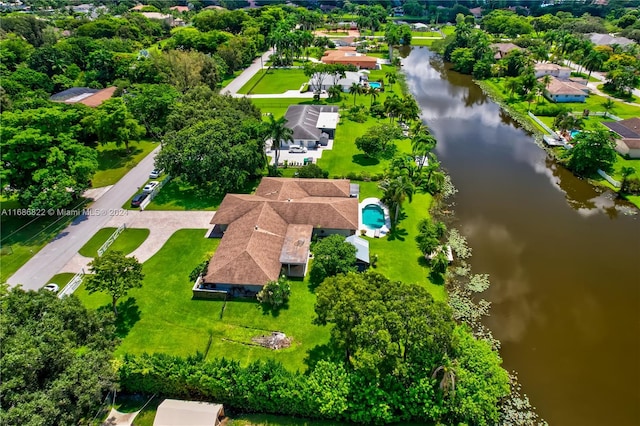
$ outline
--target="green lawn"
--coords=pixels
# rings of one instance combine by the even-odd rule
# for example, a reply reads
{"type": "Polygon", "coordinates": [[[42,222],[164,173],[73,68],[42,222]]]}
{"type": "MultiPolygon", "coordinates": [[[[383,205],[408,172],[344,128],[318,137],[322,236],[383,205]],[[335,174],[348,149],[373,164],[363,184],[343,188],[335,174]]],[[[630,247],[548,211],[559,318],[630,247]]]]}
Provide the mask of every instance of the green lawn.
{"type": "Polygon", "coordinates": [[[53,277],[49,279],[48,283],[54,283],[59,285],[59,289],[62,290],[67,284],[76,274],[72,273],[60,273],[53,276],[53,277]]]}
{"type": "Polygon", "coordinates": [[[430,46],[437,40],[435,39],[419,39],[413,38],[411,41],[411,46],[430,46]]]}
{"type": "MultiPolygon", "coordinates": [[[[158,352],[184,356],[206,351],[210,334],[212,342],[207,357],[233,357],[245,365],[256,359],[272,358],[281,361],[291,370],[306,369],[305,359],[309,350],[328,341],[329,328],[312,325],[315,297],[305,282],[298,281],[292,282],[292,293],[288,308],[281,310],[277,316],[264,312],[255,300],[236,300],[227,302],[222,320],[224,301],[202,300],[192,300],[191,283],[187,277],[194,267],[213,253],[218,245],[219,239],[203,239],[204,230],[180,230],[173,235],[161,250],[143,265],[145,277],[142,288],[133,290],[121,300],[120,335],[125,336],[115,355],[127,353],[158,352]],[[282,331],[295,339],[291,347],[277,352],[262,348],[248,345],[250,338],[274,330],[282,331]]],[[[109,304],[109,296],[98,293],[89,296],[82,285],[75,293],[90,308],[99,308],[109,304]]]]}
{"type": "MultiPolygon", "coordinates": [[[[428,212],[432,201],[432,195],[419,193],[413,196],[412,202],[406,202],[403,206],[404,218],[399,223],[395,232],[383,238],[368,238],[370,246],[370,256],[378,255],[378,264],[375,270],[394,280],[410,283],[415,283],[426,287],[436,300],[446,300],[445,286],[431,283],[428,277],[429,269],[414,240],[417,235],[417,223],[422,219],[429,216],[428,212]]],[[[378,182],[357,182],[360,186],[360,199],[371,197],[382,198],[382,193],[378,188],[378,182]]]]}
{"type": "Polygon", "coordinates": [[[431,31],[422,31],[424,32],[418,31],[412,31],[412,37],[433,37],[442,38],[442,36],[439,32],[431,31]]]}
{"type": "Polygon", "coordinates": [[[451,25],[446,25],[442,27],[441,26],[441,31],[446,35],[450,35],[454,33],[455,33],[455,26],[451,25]]]}
{"type": "MultiPolygon", "coordinates": [[[[528,107],[528,103],[524,101],[517,95],[512,96],[504,87],[505,78],[494,78],[482,81],[489,86],[497,93],[501,95],[506,103],[521,113],[526,114],[528,107]]],[[[586,109],[593,112],[607,112],[602,105],[607,98],[593,94],[586,98],[586,102],[568,103],[561,103],[560,105],[572,111],[582,111],[586,109]]],[[[640,107],[638,107],[614,100],[615,107],[610,111],[610,113],[624,119],[627,118],[637,117],[640,113],[640,107]]],[[[531,111],[535,113],[536,102],[531,102],[531,111]]],[[[540,101],[543,104],[551,104],[548,100],[541,98],[540,101]]]]}
{"type": "MultiPolygon", "coordinates": [[[[68,225],[76,217],[69,215],[47,215],[34,217],[9,214],[5,214],[0,217],[1,240],[0,244],[2,248],[0,258],[0,281],[5,281],[68,225]]],[[[22,208],[17,200],[0,197],[0,209],[6,212],[22,208]]],[[[77,206],[71,206],[75,209],[82,209],[86,200],[79,200],[77,206]]]]}
{"type": "Polygon", "coordinates": [[[116,147],[115,142],[97,146],[98,156],[98,170],[94,175],[92,179],[92,186],[96,188],[115,184],[121,178],[136,165],[147,155],[159,145],[157,143],[148,141],[142,141],[138,142],[132,142],[130,145],[131,152],[127,153],[124,147],[116,147]]]}
{"type": "Polygon", "coordinates": [[[290,69],[278,69],[262,70],[252,77],[238,92],[241,94],[253,94],[277,94],[286,92],[288,90],[299,90],[302,85],[309,81],[309,77],[305,76],[304,69],[296,68],[290,69]]]}
{"type": "Polygon", "coordinates": [[[223,79],[220,84],[220,88],[224,88],[238,76],[243,72],[240,70],[237,71],[229,75],[225,75],[223,79]]]}
{"type": "MultiPolygon", "coordinates": [[[[120,251],[126,254],[131,253],[143,243],[150,233],[149,229],[126,228],[116,239],[108,249],[108,251],[120,251]]],[[[83,256],[93,258],[97,256],[98,250],[117,229],[110,227],[100,229],[78,252],[83,256]]]]}
{"type": "MultiPolygon", "coordinates": [[[[149,205],[144,209],[149,210],[203,210],[212,211],[217,209],[222,201],[223,196],[215,196],[198,190],[194,187],[184,183],[180,179],[176,178],[168,182],[160,191],[149,205]]],[[[248,193],[253,192],[258,182],[252,181],[240,192],[248,193]]],[[[124,207],[130,208],[130,199],[124,207]]]]}

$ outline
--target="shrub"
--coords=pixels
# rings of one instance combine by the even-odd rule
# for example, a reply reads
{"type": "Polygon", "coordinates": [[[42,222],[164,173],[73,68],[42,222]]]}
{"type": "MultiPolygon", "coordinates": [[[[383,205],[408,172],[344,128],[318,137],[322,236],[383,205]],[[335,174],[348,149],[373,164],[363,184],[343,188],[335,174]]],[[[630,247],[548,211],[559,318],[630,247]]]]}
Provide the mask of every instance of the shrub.
{"type": "Polygon", "coordinates": [[[534,110],[534,115],[554,117],[562,113],[568,111],[565,107],[558,105],[552,104],[547,105],[538,105],[534,110]]]}
{"type": "Polygon", "coordinates": [[[622,183],[621,192],[636,195],[640,195],[640,178],[634,177],[624,179],[622,183]]]}
{"type": "Polygon", "coordinates": [[[190,281],[195,282],[199,276],[203,276],[207,274],[209,260],[204,260],[204,261],[197,265],[192,271],[189,276],[190,281]]]}
{"type": "Polygon", "coordinates": [[[323,170],[315,164],[307,164],[299,169],[298,173],[298,177],[303,178],[327,178],[329,173],[323,170]]]}
{"type": "Polygon", "coordinates": [[[291,291],[290,285],[284,276],[282,276],[276,281],[269,281],[256,296],[261,304],[268,305],[274,308],[278,308],[284,305],[286,305],[289,299],[291,291]]]}

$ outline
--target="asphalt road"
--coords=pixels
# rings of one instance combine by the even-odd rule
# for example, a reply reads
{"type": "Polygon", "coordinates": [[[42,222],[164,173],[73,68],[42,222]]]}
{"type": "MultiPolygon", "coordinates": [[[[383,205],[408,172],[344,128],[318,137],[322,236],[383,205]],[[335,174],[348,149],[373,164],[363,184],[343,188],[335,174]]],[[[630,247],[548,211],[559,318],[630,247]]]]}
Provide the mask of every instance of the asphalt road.
{"type": "Polygon", "coordinates": [[[135,214],[126,210],[121,210],[121,206],[140,188],[144,185],[150,172],[154,167],[154,159],[160,149],[160,145],[131,170],[105,193],[87,208],[87,214],[81,214],[64,230],[34,256],[14,274],[7,280],[10,286],[22,284],[23,288],[29,290],[39,289],[47,284],[49,279],[64,267],[78,251],[97,231],[103,227],[116,215],[135,214]]]}
{"type": "Polygon", "coordinates": [[[273,51],[269,50],[263,54],[261,58],[258,58],[247,68],[237,77],[222,90],[221,94],[227,94],[236,95],[239,90],[260,70],[262,69],[262,66],[266,64],[273,51]]]}

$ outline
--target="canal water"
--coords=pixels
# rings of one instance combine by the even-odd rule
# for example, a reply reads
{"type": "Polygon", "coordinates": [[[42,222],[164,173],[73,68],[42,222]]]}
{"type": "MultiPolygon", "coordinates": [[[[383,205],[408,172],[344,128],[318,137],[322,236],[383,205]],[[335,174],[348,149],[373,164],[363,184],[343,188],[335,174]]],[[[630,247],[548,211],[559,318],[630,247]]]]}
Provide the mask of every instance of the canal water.
{"type": "Polygon", "coordinates": [[[485,322],[501,342],[505,369],[517,371],[523,388],[540,415],[552,425],[640,425],[640,215],[629,214],[633,209],[609,192],[598,191],[551,160],[530,135],[485,95],[470,77],[454,72],[427,48],[414,48],[402,62],[410,90],[421,106],[422,116],[438,140],[437,153],[459,191],[455,198],[456,223],[473,249],[472,265],[475,273],[489,273],[493,285],[484,296],[492,303],[491,315],[485,322]]]}

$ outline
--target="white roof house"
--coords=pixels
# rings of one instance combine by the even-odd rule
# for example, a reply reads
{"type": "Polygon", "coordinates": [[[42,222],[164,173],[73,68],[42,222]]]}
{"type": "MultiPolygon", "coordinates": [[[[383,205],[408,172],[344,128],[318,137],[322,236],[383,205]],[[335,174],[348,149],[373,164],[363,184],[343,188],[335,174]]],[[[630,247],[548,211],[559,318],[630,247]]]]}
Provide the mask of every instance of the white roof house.
{"type": "MultiPolygon", "coordinates": [[[[368,80],[368,73],[361,71],[356,72],[352,71],[345,71],[345,77],[338,80],[336,84],[342,87],[343,92],[348,92],[353,83],[357,83],[359,84],[363,81],[368,80]]],[[[334,80],[333,75],[326,75],[322,82],[321,88],[315,87],[314,81],[316,80],[313,76],[309,82],[310,90],[314,91],[323,90],[328,90],[334,84],[334,80]]]]}
{"type": "Polygon", "coordinates": [[[158,407],[153,426],[216,426],[222,423],[219,417],[224,417],[223,405],[194,401],[188,401],[169,399],[165,399],[158,407]]]}
{"type": "Polygon", "coordinates": [[[317,120],[316,127],[322,129],[336,129],[339,119],[339,112],[320,112],[317,120]]]}

